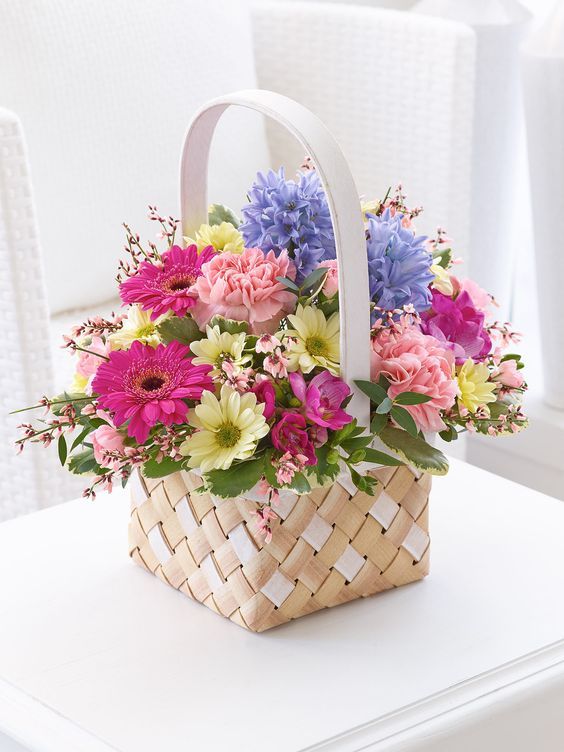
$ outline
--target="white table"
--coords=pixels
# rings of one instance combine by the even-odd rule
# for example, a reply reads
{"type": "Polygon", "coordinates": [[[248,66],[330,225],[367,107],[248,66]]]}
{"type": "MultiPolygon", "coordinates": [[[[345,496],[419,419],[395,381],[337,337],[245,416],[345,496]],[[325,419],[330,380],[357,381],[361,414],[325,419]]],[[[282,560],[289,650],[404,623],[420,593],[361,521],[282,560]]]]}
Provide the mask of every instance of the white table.
{"type": "Polygon", "coordinates": [[[436,481],[432,501],[432,573],[424,582],[318,613],[260,635],[248,633],[170,588],[129,562],[126,546],[127,498],[121,491],[92,502],[76,501],[0,525],[0,730],[5,736],[0,750],[14,749],[6,739],[15,739],[26,749],[44,752],[161,752],[176,751],[293,752],[312,748],[332,752],[363,750],[457,752],[562,752],[564,745],[564,504],[455,460],[449,477],[436,481]]]}

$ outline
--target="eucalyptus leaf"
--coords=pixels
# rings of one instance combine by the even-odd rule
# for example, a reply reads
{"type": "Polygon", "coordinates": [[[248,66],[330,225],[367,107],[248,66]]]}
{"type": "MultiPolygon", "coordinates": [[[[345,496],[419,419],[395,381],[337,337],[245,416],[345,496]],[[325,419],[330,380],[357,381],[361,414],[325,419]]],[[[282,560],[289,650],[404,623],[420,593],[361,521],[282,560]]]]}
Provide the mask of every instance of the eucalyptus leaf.
{"type": "Polygon", "coordinates": [[[204,335],[199,329],[197,323],[190,317],[188,316],[183,318],[175,317],[166,320],[159,324],[157,329],[162,340],[167,344],[173,341],[177,341],[184,345],[188,345],[197,340],[202,339],[204,335]]]}
{"type": "Polygon", "coordinates": [[[385,414],[389,413],[393,406],[393,402],[388,396],[376,407],[376,414],[385,414]]]}
{"type": "Polygon", "coordinates": [[[401,393],[393,400],[396,405],[414,405],[423,404],[430,401],[432,398],[432,396],[409,391],[401,393]]]}
{"type": "Polygon", "coordinates": [[[64,435],[61,434],[58,440],[58,454],[61,465],[64,466],[67,458],[67,446],[66,441],[64,435]]]}
{"type": "Polygon", "coordinates": [[[86,426],[74,440],[71,446],[71,453],[78,445],[82,443],[85,438],[94,430],[90,424],[86,426]]]}
{"type": "Polygon", "coordinates": [[[224,222],[230,223],[236,228],[238,228],[240,224],[240,220],[231,209],[221,204],[213,204],[209,207],[208,214],[208,223],[211,225],[218,225],[224,222]]]}
{"type": "Polygon", "coordinates": [[[421,438],[412,436],[405,431],[391,426],[386,426],[380,434],[380,438],[385,445],[401,458],[409,465],[434,475],[445,475],[448,471],[448,461],[444,454],[421,438]]]}
{"type": "Polygon", "coordinates": [[[418,428],[413,418],[409,412],[402,407],[394,406],[391,411],[391,416],[398,425],[413,436],[418,436],[418,428]]]}
{"type": "Polygon", "coordinates": [[[287,288],[296,293],[300,293],[300,289],[290,278],[279,276],[275,278],[279,282],[285,285],[287,288]]]}
{"type": "Polygon", "coordinates": [[[387,391],[379,385],[370,381],[360,380],[355,380],[355,385],[365,394],[371,399],[371,401],[378,405],[385,399],[387,398],[387,391]]]}
{"type": "Polygon", "coordinates": [[[376,413],[373,418],[371,422],[370,429],[373,435],[377,435],[381,432],[384,427],[389,421],[388,414],[382,414],[376,413]]]}

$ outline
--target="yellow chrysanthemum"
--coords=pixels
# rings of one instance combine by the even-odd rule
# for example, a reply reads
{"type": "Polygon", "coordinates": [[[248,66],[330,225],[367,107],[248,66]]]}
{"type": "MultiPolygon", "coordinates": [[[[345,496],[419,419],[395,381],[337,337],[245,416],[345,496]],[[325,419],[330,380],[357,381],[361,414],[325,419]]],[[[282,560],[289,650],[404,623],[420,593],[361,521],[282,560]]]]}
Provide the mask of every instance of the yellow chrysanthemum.
{"type": "Polygon", "coordinates": [[[496,401],[495,391],[497,385],[488,381],[490,374],[488,367],[482,363],[476,363],[469,357],[462,366],[457,369],[457,380],[460,392],[459,401],[467,409],[472,413],[475,413],[479,407],[496,401]]]}
{"type": "Polygon", "coordinates": [[[217,225],[202,224],[196,234],[195,240],[188,238],[184,239],[189,243],[195,243],[200,251],[211,244],[217,252],[227,252],[239,254],[244,250],[244,242],[241,234],[230,222],[222,222],[217,225]]]}
{"type": "Polygon", "coordinates": [[[454,290],[450,276],[445,268],[438,264],[432,264],[430,270],[435,276],[434,280],[432,281],[431,286],[439,292],[452,297],[454,290]]]}
{"type": "Polygon", "coordinates": [[[277,337],[282,338],[286,350],[285,354],[289,361],[288,370],[293,371],[301,370],[305,374],[309,373],[317,366],[328,370],[336,376],[339,372],[339,313],[334,313],[327,319],[321,310],[312,306],[305,306],[299,305],[295,314],[289,315],[288,319],[293,328],[280,332],[277,337]]]}
{"type": "Polygon", "coordinates": [[[252,361],[252,355],[243,353],[246,338],[244,333],[231,334],[226,332],[222,333],[217,325],[212,327],[208,325],[206,329],[206,337],[191,344],[191,350],[197,356],[192,360],[195,365],[207,364],[213,367],[209,374],[214,378],[218,377],[221,373],[222,365],[226,360],[237,366],[241,367],[252,361]]]}
{"type": "Polygon", "coordinates": [[[227,385],[223,385],[219,399],[210,391],[203,392],[200,404],[189,412],[189,423],[199,429],[181,444],[180,451],[183,455],[189,457],[188,466],[197,467],[204,473],[217,469],[227,470],[235,459],[247,459],[253,455],[259,440],[268,433],[269,427],[263,415],[264,403],[257,403],[255,394],[250,392],[242,395],[227,385]]]}
{"type": "Polygon", "coordinates": [[[112,349],[127,350],[135,340],[156,348],[161,343],[161,339],[158,333],[157,326],[169,316],[166,314],[151,322],[150,311],[145,311],[137,304],[133,304],[129,308],[121,329],[111,334],[109,338],[112,349]]]}

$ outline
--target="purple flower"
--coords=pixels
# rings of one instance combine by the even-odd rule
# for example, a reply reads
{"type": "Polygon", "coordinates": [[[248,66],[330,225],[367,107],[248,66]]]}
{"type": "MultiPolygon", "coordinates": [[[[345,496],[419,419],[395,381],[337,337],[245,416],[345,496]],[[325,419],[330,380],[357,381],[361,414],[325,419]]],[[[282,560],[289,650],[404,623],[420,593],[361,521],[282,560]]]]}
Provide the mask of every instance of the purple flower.
{"type": "Polygon", "coordinates": [[[426,236],[417,236],[409,229],[402,225],[403,214],[397,213],[393,217],[388,207],[381,216],[368,215],[367,246],[369,273],[370,296],[377,306],[386,310],[394,310],[411,303],[417,312],[422,312],[429,308],[431,301],[430,284],[435,276],[431,273],[432,257],[425,247],[426,236]]]}
{"type": "Polygon", "coordinates": [[[307,465],[313,465],[317,464],[317,458],[313,444],[308,435],[305,417],[301,414],[290,412],[285,412],[280,419],[273,427],[271,431],[271,437],[273,445],[276,449],[283,453],[287,452],[293,457],[300,455],[304,456],[307,460],[307,465]]]}
{"type": "Polygon", "coordinates": [[[462,292],[454,299],[435,290],[432,293],[432,304],[430,310],[422,315],[421,329],[426,334],[432,335],[445,347],[453,351],[458,364],[462,363],[468,358],[478,361],[483,360],[491,351],[492,343],[489,335],[484,326],[484,314],[476,308],[467,292],[462,292]]]}
{"type": "Polygon", "coordinates": [[[350,389],[342,380],[327,371],[323,372],[315,376],[307,385],[301,373],[296,372],[289,374],[289,379],[292,390],[297,398],[305,405],[305,415],[313,424],[333,430],[338,430],[351,421],[353,417],[341,408],[342,403],[350,394],[350,389]]]}
{"type": "Polygon", "coordinates": [[[239,228],[247,247],[258,247],[265,251],[274,250],[276,255],[286,248],[296,264],[298,285],[314,269],[319,261],[335,258],[334,236],[328,204],[318,176],[314,171],[300,174],[298,181],[285,179],[284,171],[282,167],[277,173],[271,170],[266,174],[259,173],[248,194],[249,204],[242,209],[243,222],[239,228]]]}

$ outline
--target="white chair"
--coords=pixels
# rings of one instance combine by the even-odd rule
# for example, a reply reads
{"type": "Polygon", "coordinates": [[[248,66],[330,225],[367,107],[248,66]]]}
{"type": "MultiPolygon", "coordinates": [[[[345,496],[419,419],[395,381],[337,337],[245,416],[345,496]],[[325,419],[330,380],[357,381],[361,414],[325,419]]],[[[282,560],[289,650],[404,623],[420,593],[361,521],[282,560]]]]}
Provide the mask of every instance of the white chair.
{"type": "MultiPolygon", "coordinates": [[[[125,220],[150,237],[155,230],[144,220],[147,203],[155,203],[166,213],[177,213],[177,176],[179,149],[185,128],[198,104],[214,95],[256,85],[251,28],[246,4],[219,0],[168,0],[159,4],[129,0],[101,0],[97,3],[33,0],[22,5],[0,0],[0,105],[12,111],[0,116],[0,231],[0,261],[3,271],[0,303],[8,331],[8,346],[2,350],[2,408],[31,404],[41,393],[66,386],[70,357],[55,346],[60,334],[95,310],[107,311],[116,305],[114,275],[122,241],[121,222],[125,220]],[[24,151],[22,131],[14,112],[19,116],[28,145],[29,161],[24,151]],[[32,200],[29,163],[32,171],[34,196],[32,200]],[[46,342],[54,340],[51,357],[46,342]]],[[[462,146],[470,120],[471,99],[464,82],[473,56],[473,35],[455,24],[372,8],[317,3],[261,2],[253,11],[254,51],[259,85],[289,95],[316,111],[335,133],[351,163],[361,191],[371,195],[402,179],[414,203],[425,203],[433,222],[444,222],[463,240],[465,236],[464,202],[468,192],[468,155],[462,146]]],[[[221,125],[211,171],[210,196],[239,209],[256,170],[286,164],[291,174],[304,156],[270,128],[268,145],[260,117],[233,111],[221,125]]],[[[13,421],[2,436],[0,519],[78,495],[84,483],[63,473],[49,453],[34,447],[17,459],[7,444],[14,434],[13,421]]]]}

